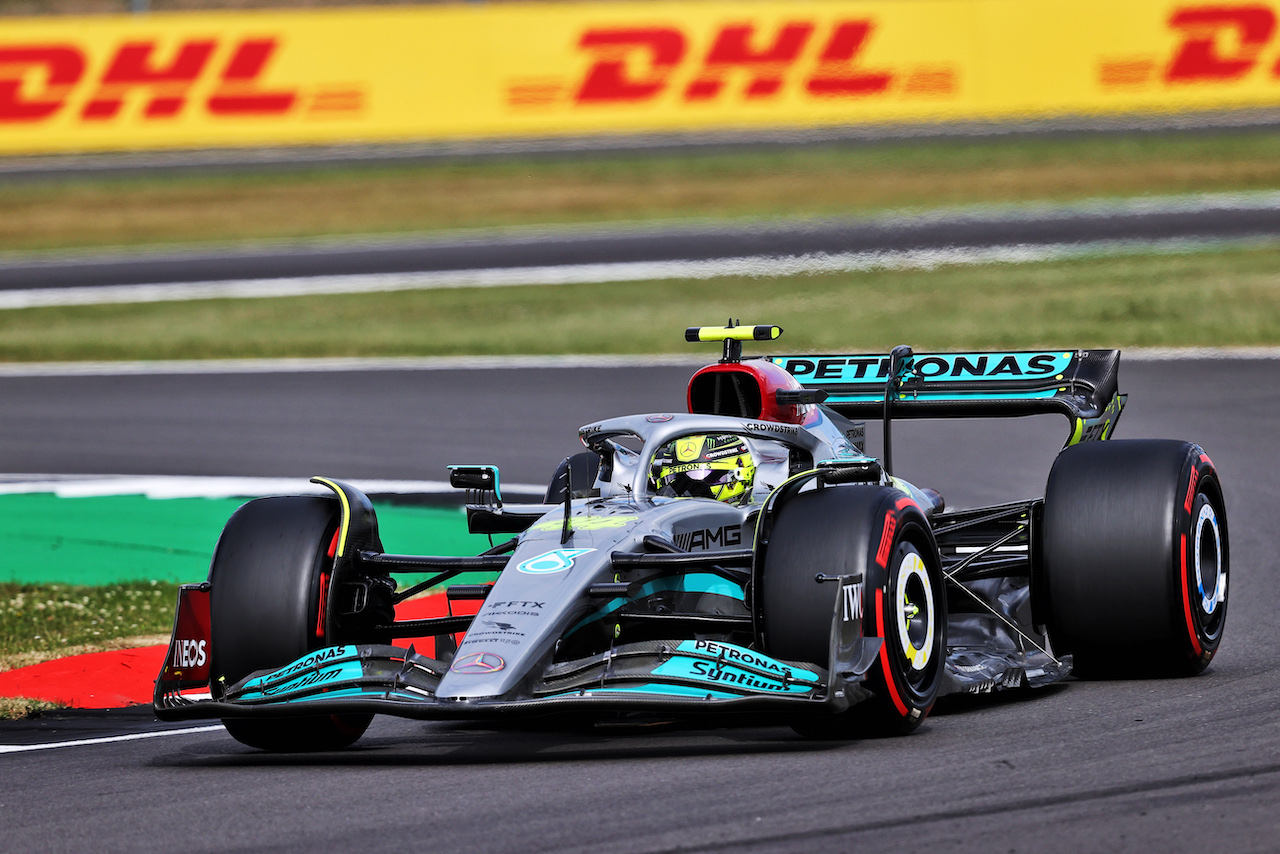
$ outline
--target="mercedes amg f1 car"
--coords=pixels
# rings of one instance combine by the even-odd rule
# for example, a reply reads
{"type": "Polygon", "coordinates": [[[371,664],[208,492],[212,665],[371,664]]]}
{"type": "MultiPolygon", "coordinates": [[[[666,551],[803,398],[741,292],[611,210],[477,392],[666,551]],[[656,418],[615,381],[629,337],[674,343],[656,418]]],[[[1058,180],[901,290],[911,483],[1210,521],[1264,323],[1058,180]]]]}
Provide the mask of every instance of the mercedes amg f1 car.
{"type": "Polygon", "coordinates": [[[161,719],[220,718],[236,740],[269,751],[332,749],[354,743],[378,712],[426,720],[562,714],[768,715],[813,738],[908,732],[919,726],[941,694],[1042,686],[1071,675],[1196,674],[1208,666],[1222,638],[1227,606],[1228,522],[1218,473],[1203,449],[1187,441],[1110,439],[1127,398],[1118,392],[1118,350],[916,354],[903,345],[889,354],[742,358],[743,341],[777,339],[778,326],[730,326],[687,329],[689,341],[722,342],[722,358],[691,376],[687,412],[628,415],[588,424],[578,432],[586,451],[561,462],[540,505],[504,503],[496,466],[451,466],[451,484],[464,490],[470,531],[515,536],[475,557],[388,554],[369,498],[348,484],[317,477],[332,495],[270,497],[247,502],[231,517],[217,544],[207,582],[181,588],[171,647],[156,684],[154,708],[161,719]],[[896,419],[1031,415],[1047,411],[1067,415],[1071,433],[1050,471],[1044,497],[989,507],[949,509],[939,494],[893,476],[891,427],[896,419]],[[477,614],[396,620],[396,605],[435,587],[454,600],[480,600],[477,614]],[[866,455],[867,418],[883,422],[883,457],[866,455]],[[493,572],[491,584],[451,584],[461,573],[493,572]],[[428,573],[427,580],[399,591],[395,576],[428,573]],[[407,638],[434,638],[421,653],[407,638]]]}

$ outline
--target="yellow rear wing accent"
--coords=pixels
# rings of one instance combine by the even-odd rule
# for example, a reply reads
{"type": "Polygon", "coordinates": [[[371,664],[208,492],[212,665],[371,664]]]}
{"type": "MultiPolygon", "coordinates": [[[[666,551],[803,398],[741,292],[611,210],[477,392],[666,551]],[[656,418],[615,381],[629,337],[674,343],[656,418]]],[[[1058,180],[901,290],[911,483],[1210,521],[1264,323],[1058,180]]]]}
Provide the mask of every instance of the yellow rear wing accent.
{"type": "Polygon", "coordinates": [[[708,327],[691,327],[686,329],[685,335],[686,341],[693,343],[702,342],[718,342],[727,340],[738,341],[765,341],[779,338],[783,330],[778,326],[768,325],[738,326],[708,327]]]}
{"type": "Polygon", "coordinates": [[[742,357],[742,341],[767,341],[779,338],[783,330],[780,326],[768,325],[759,325],[743,326],[731,318],[728,325],[721,327],[688,327],[685,333],[686,341],[693,343],[706,342],[721,342],[723,346],[721,363],[733,363],[740,362],[742,357]]]}

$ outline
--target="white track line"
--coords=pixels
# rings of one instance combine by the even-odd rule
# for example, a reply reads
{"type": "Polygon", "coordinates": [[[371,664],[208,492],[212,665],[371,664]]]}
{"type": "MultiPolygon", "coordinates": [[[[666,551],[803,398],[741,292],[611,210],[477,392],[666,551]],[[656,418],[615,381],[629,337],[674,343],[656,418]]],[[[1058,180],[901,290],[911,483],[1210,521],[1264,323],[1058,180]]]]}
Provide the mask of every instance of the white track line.
{"type": "Polygon", "coordinates": [[[221,724],[181,729],[165,730],[117,736],[23,745],[0,745],[0,754],[19,753],[61,748],[88,746],[146,739],[168,736],[204,733],[225,730],[221,724]]]}
{"type": "Polygon", "coordinates": [[[1237,246],[1270,245],[1277,241],[1272,238],[1201,240],[1176,238],[1150,241],[1098,241],[1070,244],[1017,244],[1000,246],[841,253],[817,253],[794,256],[750,256],[709,260],[608,263],[436,272],[364,274],[87,287],[48,288],[0,291],[0,309],[220,299],[268,298],[419,290],[606,283],[735,277],[784,277],[883,270],[930,270],[942,267],[994,264],[1020,264],[1096,256],[1191,253],[1237,246]]]}

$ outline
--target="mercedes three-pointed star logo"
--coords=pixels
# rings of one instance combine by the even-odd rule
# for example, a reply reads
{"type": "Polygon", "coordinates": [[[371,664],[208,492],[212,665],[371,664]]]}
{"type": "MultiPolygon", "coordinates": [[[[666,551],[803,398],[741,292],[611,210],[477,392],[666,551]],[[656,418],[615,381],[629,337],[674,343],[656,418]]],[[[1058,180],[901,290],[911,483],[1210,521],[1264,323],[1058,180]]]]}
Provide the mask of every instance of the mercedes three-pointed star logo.
{"type": "Polygon", "coordinates": [[[481,652],[479,653],[472,653],[455,659],[451,667],[452,672],[466,674],[487,674],[502,670],[506,662],[499,656],[493,653],[481,652]]]}

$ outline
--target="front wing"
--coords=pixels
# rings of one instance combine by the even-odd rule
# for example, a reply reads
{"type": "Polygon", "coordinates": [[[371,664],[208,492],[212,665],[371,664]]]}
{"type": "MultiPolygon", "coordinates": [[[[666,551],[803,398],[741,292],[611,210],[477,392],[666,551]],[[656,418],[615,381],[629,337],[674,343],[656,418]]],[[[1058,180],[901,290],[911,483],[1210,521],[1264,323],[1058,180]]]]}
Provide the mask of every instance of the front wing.
{"type": "MultiPolygon", "coordinates": [[[[414,649],[378,644],[350,644],[319,649],[279,669],[255,673],[230,686],[214,685],[214,697],[192,695],[191,690],[209,690],[207,671],[181,667],[196,646],[177,629],[166,664],[157,680],[154,702],[157,717],[166,720],[351,713],[377,713],[424,719],[453,719],[574,710],[665,710],[685,713],[782,709],[836,714],[871,695],[861,684],[880,651],[881,639],[862,637],[858,621],[846,619],[837,596],[827,666],[777,659],[735,644],[687,638],[622,644],[586,658],[552,663],[547,659],[510,695],[459,700],[436,698],[437,687],[454,664],[420,655],[414,649]]],[[[842,584],[856,584],[853,578],[841,577],[842,584]]]]}

